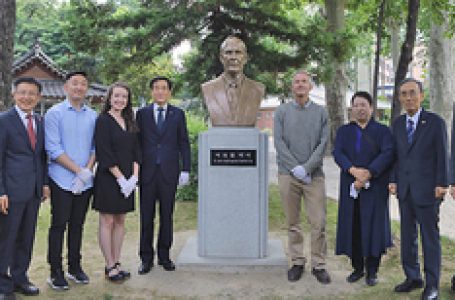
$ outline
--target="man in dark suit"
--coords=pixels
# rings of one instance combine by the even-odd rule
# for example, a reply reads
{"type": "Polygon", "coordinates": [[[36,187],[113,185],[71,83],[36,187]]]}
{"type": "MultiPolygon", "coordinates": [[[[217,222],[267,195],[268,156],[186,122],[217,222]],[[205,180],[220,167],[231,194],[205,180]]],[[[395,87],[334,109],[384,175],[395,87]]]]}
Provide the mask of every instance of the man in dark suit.
{"type": "Polygon", "coordinates": [[[140,130],[139,137],[143,156],[140,174],[140,215],[141,225],[140,248],[139,254],[141,259],[141,264],[138,271],[139,275],[148,273],[153,266],[154,253],[153,240],[155,210],[156,202],[159,202],[160,223],[157,244],[158,264],[168,271],[175,271],[175,266],[170,258],[169,253],[173,239],[173,221],[172,217],[174,209],[175,195],[177,184],[184,185],[188,183],[190,166],[190,148],[185,116],[182,110],[167,103],[171,97],[172,82],[165,77],[156,77],[150,81],[151,95],[153,99],[152,104],[138,111],[137,116],[137,123],[140,130]]]}
{"type": "Polygon", "coordinates": [[[0,298],[12,297],[14,291],[27,295],[39,295],[39,289],[29,281],[27,274],[31,259],[38,211],[41,199],[51,196],[47,185],[46,160],[44,148],[44,132],[43,121],[41,117],[33,113],[33,110],[40,100],[41,84],[33,78],[24,77],[16,80],[13,85],[13,95],[15,106],[0,115],[0,298]]]}
{"type": "Polygon", "coordinates": [[[435,114],[424,110],[421,105],[424,99],[422,83],[409,77],[400,84],[399,95],[400,101],[406,113],[397,118],[393,125],[393,134],[396,153],[396,160],[388,190],[393,194],[397,193],[399,201],[401,229],[401,258],[406,280],[395,287],[395,292],[401,293],[410,291],[423,286],[418,256],[418,238],[417,228],[419,224],[424,258],[425,288],[422,294],[422,299],[438,299],[441,261],[441,251],[439,229],[439,208],[447,188],[448,180],[447,138],[446,127],[442,118],[435,114]]]}

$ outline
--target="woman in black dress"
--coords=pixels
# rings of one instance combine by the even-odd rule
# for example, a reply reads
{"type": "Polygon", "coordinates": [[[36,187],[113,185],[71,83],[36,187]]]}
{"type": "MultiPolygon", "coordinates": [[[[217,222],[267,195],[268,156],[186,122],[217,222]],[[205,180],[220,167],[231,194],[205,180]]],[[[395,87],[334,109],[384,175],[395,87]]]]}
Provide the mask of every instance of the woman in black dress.
{"type": "Polygon", "coordinates": [[[129,277],[130,273],[120,269],[120,253],[125,231],[124,224],[126,213],[134,210],[134,191],[138,180],[140,157],[137,135],[137,127],[134,120],[131,99],[131,90],[125,83],[116,82],[109,88],[103,110],[97,120],[95,130],[95,143],[98,165],[95,177],[95,184],[93,208],[100,213],[99,222],[99,244],[105,259],[106,266],[105,270],[106,278],[112,281],[121,281],[129,277]]]}

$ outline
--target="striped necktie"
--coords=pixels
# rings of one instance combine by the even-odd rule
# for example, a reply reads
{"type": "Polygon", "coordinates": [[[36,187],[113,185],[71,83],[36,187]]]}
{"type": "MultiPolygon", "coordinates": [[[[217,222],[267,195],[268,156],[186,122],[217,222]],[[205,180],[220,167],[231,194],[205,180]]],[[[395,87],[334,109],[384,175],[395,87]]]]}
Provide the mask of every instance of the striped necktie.
{"type": "Polygon", "coordinates": [[[414,131],[414,121],[411,119],[408,120],[407,129],[407,139],[409,144],[413,143],[412,142],[414,131]]]}

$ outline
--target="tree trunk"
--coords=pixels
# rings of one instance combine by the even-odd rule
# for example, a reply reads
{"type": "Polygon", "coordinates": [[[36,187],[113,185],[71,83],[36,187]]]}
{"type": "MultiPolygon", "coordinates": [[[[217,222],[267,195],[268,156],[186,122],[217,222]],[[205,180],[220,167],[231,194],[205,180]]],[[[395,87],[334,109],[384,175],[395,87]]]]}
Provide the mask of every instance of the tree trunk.
{"type": "MultiPolygon", "coordinates": [[[[330,130],[328,150],[331,151],[335,137],[338,128],[345,123],[346,117],[346,99],[347,79],[345,67],[345,62],[337,60],[334,56],[331,63],[332,64],[331,69],[333,70],[333,74],[329,82],[327,82],[325,86],[326,98],[326,102],[330,123],[330,130]]],[[[327,14],[328,28],[328,32],[337,32],[344,29],[345,23],[344,9],[345,7],[345,0],[326,0],[325,5],[327,14]]],[[[334,49],[332,53],[336,53],[337,45],[333,45],[334,49]]]]}
{"type": "Polygon", "coordinates": [[[400,40],[400,36],[399,35],[400,31],[400,27],[397,21],[391,21],[390,28],[391,26],[391,49],[393,65],[393,71],[396,72],[398,66],[398,62],[400,54],[399,44],[400,40]]]}
{"type": "Polygon", "coordinates": [[[373,116],[376,116],[377,106],[377,91],[379,78],[380,58],[381,47],[382,37],[382,33],[384,14],[384,10],[385,0],[383,0],[380,5],[378,15],[378,21],[376,35],[376,46],[375,61],[375,65],[373,85],[373,116]]]}
{"type": "MultiPolygon", "coordinates": [[[[455,76],[453,72],[453,69],[455,61],[454,53],[455,49],[455,38],[450,39],[444,36],[444,33],[447,29],[447,21],[443,24],[432,24],[430,35],[429,51],[430,63],[429,75],[430,79],[430,106],[431,110],[437,113],[445,120],[447,126],[448,132],[451,133],[453,108],[455,88],[455,76]]],[[[450,133],[448,136],[449,140],[451,139],[450,133]]]]}
{"type": "Polygon", "coordinates": [[[408,12],[406,34],[405,40],[402,45],[400,57],[395,75],[395,82],[393,100],[392,105],[391,124],[401,113],[401,105],[399,101],[398,95],[399,89],[399,85],[403,79],[405,79],[408,69],[409,64],[412,60],[413,51],[416,37],[416,29],[419,10],[420,2],[419,0],[408,0],[408,12]]]}
{"type": "Polygon", "coordinates": [[[16,17],[16,4],[15,0],[0,0],[0,110],[3,110],[10,105],[12,101],[11,98],[12,69],[13,55],[14,37],[16,17]]]}

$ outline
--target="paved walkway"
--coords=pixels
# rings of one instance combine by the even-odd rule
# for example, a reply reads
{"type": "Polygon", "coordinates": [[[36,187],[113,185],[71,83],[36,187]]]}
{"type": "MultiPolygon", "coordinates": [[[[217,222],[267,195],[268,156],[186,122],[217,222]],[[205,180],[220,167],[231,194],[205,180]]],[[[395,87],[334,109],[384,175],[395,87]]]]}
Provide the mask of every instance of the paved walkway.
{"type": "MultiPolygon", "coordinates": [[[[455,201],[448,194],[440,207],[440,230],[441,234],[455,240],[455,201]]],[[[332,156],[328,156],[324,158],[323,168],[326,178],[326,188],[327,196],[336,200],[338,199],[339,177],[339,169],[334,161],[332,156]]],[[[277,183],[277,176],[276,153],[273,143],[273,138],[271,137],[269,141],[269,183],[277,183]]],[[[392,196],[390,200],[390,211],[392,219],[399,220],[398,200],[392,196]]]]}

